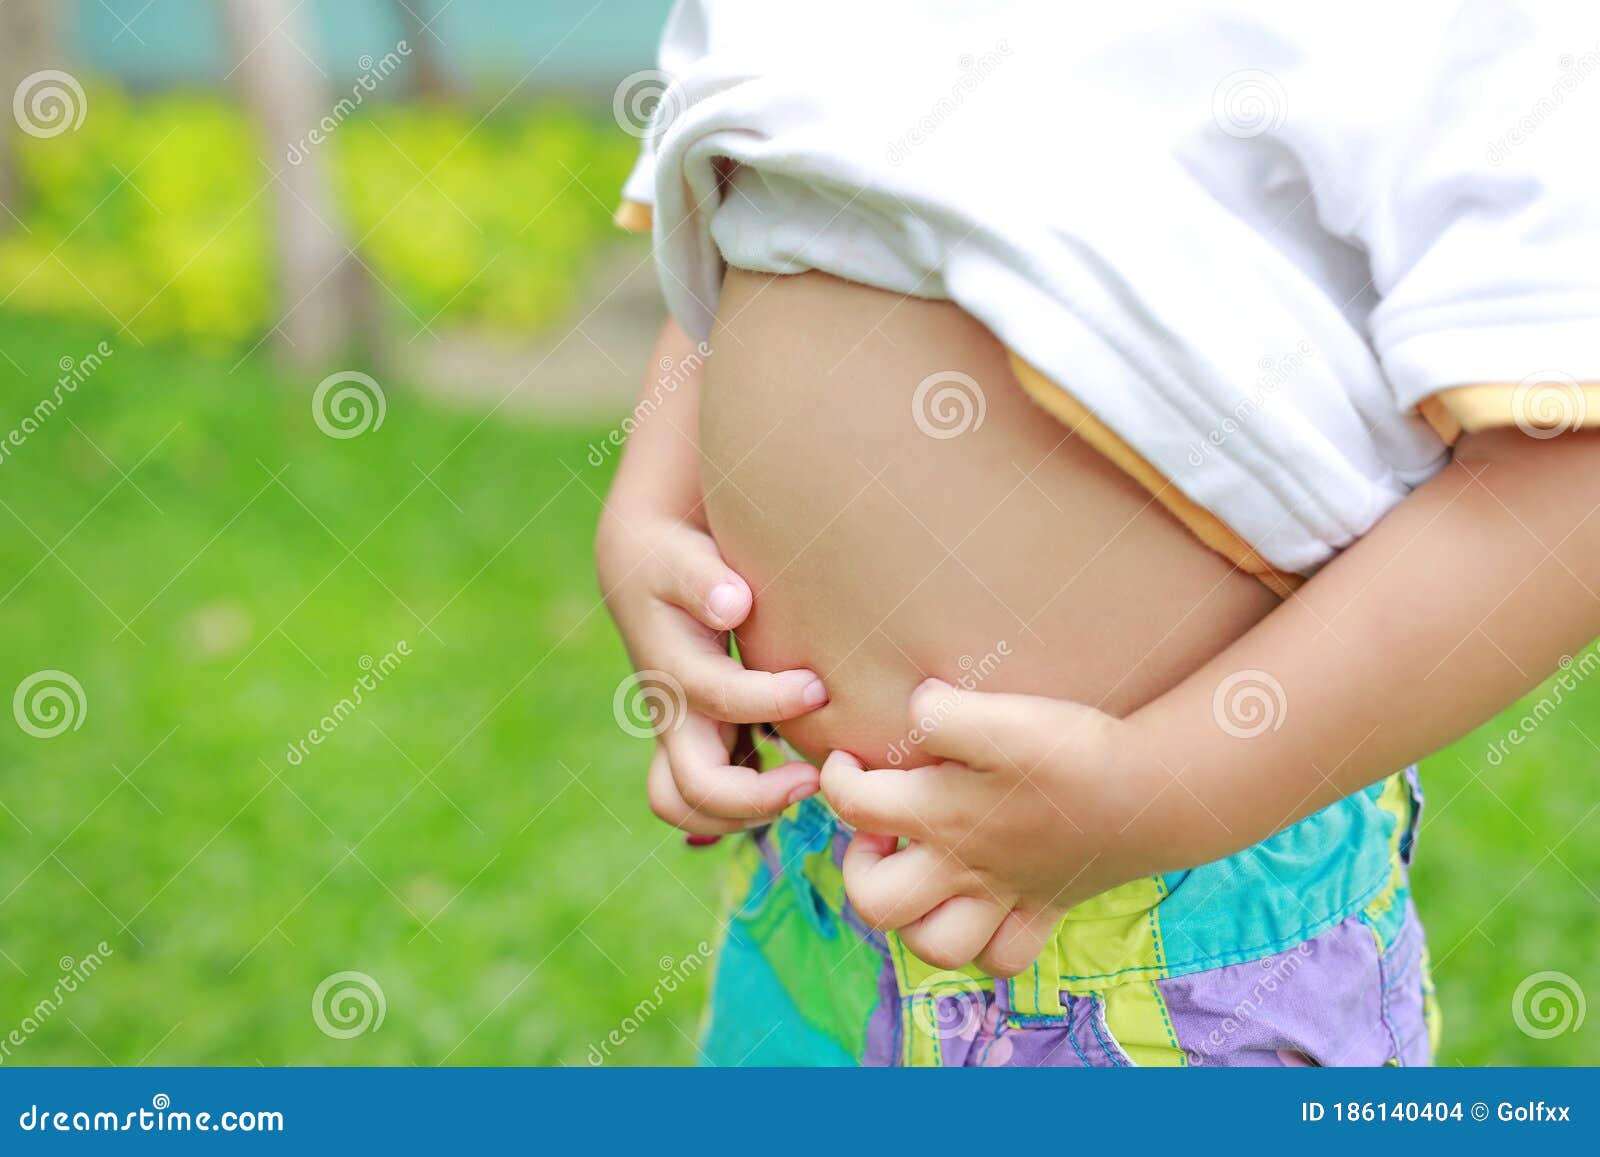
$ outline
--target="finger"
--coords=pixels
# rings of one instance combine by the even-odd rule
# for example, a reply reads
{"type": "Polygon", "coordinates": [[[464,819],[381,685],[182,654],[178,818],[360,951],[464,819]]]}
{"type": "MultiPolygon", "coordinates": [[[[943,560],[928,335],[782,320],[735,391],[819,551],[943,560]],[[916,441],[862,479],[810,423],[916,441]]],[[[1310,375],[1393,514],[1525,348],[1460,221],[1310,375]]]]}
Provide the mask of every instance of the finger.
{"type": "Polygon", "coordinates": [[[950,818],[952,797],[958,794],[958,787],[952,780],[962,774],[971,774],[953,765],[934,765],[913,769],[886,769],[866,770],[855,757],[844,751],[833,751],[821,767],[821,790],[840,819],[853,828],[889,835],[933,839],[936,827],[950,818]]]}
{"type": "Polygon", "coordinates": [[[691,708],[718,721],[742,723],[780,722],[815,710],[828,702],[827,688],[813,671],[801,668],[774,673],[748,670],[675,609],[669,609],[671,615],[650,654],[661,669],[671,671],[683,687],[691,708]]]}
{"type": "Polygon", "coordinates": [[[1068,701],[1035,696],[960,690],[935,678],[920,684],[909,699],[912,725],[925,735],[922,746],[929,753],[990,771],[1014,770],[1026,775],[1062,748],[1078,752],[1098,742],[1115,720],[1094,708],[1068,701]]]}
{"type": "Polygon", "coordinates": [[[977,959],[979,965],[986,973],[998,977],[1011,977],[1029,969],[1038,958],[1053,935],[1059,918],[1053,913],[1026,914],[1014,909],[1005,918],[977,959]]]}
{"type": "Polygon", "coordinates": [[[703,625],[719,631],[734,629],[745,620],[753,606],[753,594],[741,576],[728,567],[710,536],[680,525],[667,538],[669,545],[656,551],[656,557],[662,565],[656,569],[654,592],[657,597],[688,612],[703,625]]]}
{"type": "Polygon", "coordinates": [[[715,721],[691,714],[678,729],[667,732],[662,738],[669,758],[672,778],[681,797],[696,812],[721,819],[752,819],[774,816],[792,804],[818,791],[819,771],[809,763],[795,762],[765,772],[728,763],[728,748],[715,721]]]}
{"type": "Polygon", "coordinates": [[[957,894],[967,882],[965,873],[953,859],[920,843],[895,851],[896,839],[868,833],[857,833],[848,846],[843,859],[842,872],[846,893],[854,909],[869,926],[883,930],[897,930],[923,917],[939,904],[957,894]]]}
{"type": "Polygon", "coordinates": [[[900,930],[900,938],[916,956],[936,968],[957,969],[971,963],[989,942],[1006,915],[1006,909],[995,901],[958,896],[946,900],[927,915],[900,930]]]}
{"type": "Polygon", "coordinates": [[[668,757],[664,746],[658,745],[650,766],[647,782],[647,793],[651,811],[658,819],[695,837],[713,840],[717,837],[742,831],[760,825],[761,820],[731,820],[712,817],[696,812],[682,797],[673,780],[668,757]]]}

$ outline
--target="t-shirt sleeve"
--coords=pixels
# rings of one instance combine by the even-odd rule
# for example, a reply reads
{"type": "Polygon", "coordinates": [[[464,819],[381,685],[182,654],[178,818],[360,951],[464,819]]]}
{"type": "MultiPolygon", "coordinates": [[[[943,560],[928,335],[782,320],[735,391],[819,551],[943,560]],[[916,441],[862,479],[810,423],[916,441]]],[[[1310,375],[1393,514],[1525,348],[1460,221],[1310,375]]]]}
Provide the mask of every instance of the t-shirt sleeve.
{"type": "Polygon", "coordinates": [[[658,50],[658,67],[633,74],[623,80],[615,92],[613,107],[619,126],[639,140],[639,154],[621,192],[621,202],[614,219],[619,228],[632,232],[649,232],[653,214],[656,146],[663,126],[663,114],[671,112],[673,85],[685,70],[709,51],[709,26],[704,0],[677,0],[665,23],[658,50]]]}
{"type": "Polygon", "coordinates": [[[1325,171],[1323,194],[1348,231],[1367,251],[1379,302],[1371,317],[1371,339],[1402,408],[1449,411],[1449,418],[1467,430],[1517,423],[1530,431],[1600,425],[1600,3],[1527,2],[1460,7],[1436,43],[1410,45],[1382,98],[1355,96],[1365,123],[1354,126],[1353,171],[1325,171]]]}

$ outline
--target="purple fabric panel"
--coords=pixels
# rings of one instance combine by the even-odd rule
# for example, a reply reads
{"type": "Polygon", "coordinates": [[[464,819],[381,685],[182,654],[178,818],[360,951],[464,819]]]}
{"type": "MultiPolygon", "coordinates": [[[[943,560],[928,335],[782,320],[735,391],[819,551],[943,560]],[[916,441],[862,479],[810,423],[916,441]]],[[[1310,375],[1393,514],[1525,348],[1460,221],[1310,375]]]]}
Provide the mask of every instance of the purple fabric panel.
{"type": "MultiPolygon", "coordinates": [[[[1192,1066],[1372,1066],[1386,1064],[1398,1054],[1390,1017],[1399,1015],[1421,1027],[1421,980],[1415,966],[1387,977],[1371,929],[1354,916],[1312,940],[1261,960],[1158,981],[1172,1024],[1192,1066]],[[1406,998],[1404,989],[1415,989],[1416,1001],[1406,998]]],[[[1414,920],[1409,921],[1395,948],[1421,944],[1414,920]]]]}
{"type": "Polygon", "coordinates": [[[1031,1018],[1021,1026],[1008,1023],[1003,1008],[990,993],[945,996],[939,1003],[936,1019],[943,1063],[947,1067],[1124,1067],[1131,1064],[1107,1033],[1098,1000],[1087,997],[1064,998],[1070,1007],[1066,1016],[1051,1018],[1031,1018]]]}
{"type": "Polygon", "coordinates": [[[1424,1006],[1424,983],[1422,961],[1425,939],[1422,927],[1413,910],[1408,910],[1407,920],[1400,934],[1383,959],[1385,1019],[1391,1031],[1396,1056],[1402,1066],[1426,1066],[1432,1063],[1432,1052],[1424,1006]]]}
{"type": "MultiPolygon", "coordinates": [[[[1190,1064],[1210,1066],[1329,1066],[1426,1065],[1432,1062],[1423,1007],[1422,928],[1409,908],[1398,939],[1381,958],[1370,927],[1354,916],[1311,941],[1262,960],[1157,982],[1190,1064]]],[[[1118,1067],[1132,1064],[1107,1028],[1099,998],[1062,996],[1068,1012],[1063,1017],[1009,1019],[1007,1005],[991,991],[945,996],[923,1026],[937,1032],[944,1066],[1118,1067]]],[[[898,1064],[901,1033],[915,1030],[905,1022],[891,969],[880,975],[880,1002],[869,1028],[866,1064],[898,1064]]]]}
{"type": "Polygon", "coordinates": [[[885,1067],[898,1066],[901,1062],[900,1050],[902,1009],[894,963],[886,954],[879,972],[878,985],[879,999],[868,1021],[862,1065],[870,1067],[885,1067]]]}

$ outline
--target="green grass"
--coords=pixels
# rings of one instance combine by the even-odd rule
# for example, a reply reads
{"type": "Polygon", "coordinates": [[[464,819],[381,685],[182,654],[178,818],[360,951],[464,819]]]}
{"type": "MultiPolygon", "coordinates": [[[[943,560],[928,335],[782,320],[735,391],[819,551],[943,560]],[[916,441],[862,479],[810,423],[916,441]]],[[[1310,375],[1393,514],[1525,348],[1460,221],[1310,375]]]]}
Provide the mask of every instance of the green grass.
{"type": "MultiPolygon", "coordinates": [[[[312,382],[282,380],[260,364],[188,358],[100,334],[0,319],[0,426],[9,431],[51,386],[61,356],[82,356],[107,336],[116,353],[0,466],[0,680],[5,696],[37,669],[63,669],[81,681],[89,707],[80,730],[36,740],[0,715],[0,1039],[55,987],[59,957],[83,958],[103,939],[114,954],[7,1063],[585,1063],[585,1053],[654,988],[664,957],[683,958],[712,931],[717,853],[692,853],[649,816],[642,788],[648,745],[619,731],[609,705],[626,663],[590,577],[591,530],[607,478],[584,461],[593,429],[540,430],[438,410],[391,383],[382,427],[350,441],[325,437],[311,419],[312,382]],[[378,979],[388,1004],[380,1031],[332,1040],[313,1024],[310,996],[324,976],[353,968],[378,979]],[[291,767],[288,748],[352,690],[364,655],[379,660],[404,639],[412,651],[324,744],[291,767]]],[[[675,994],[613,1055],[624,1064],[688,1060],[700,1004],[698,984],[675,994]]]]}
{"type": "MultiPolygon", "coordinates": [[[[310,417],[311,381],[286,380],[262,363],[204,359],[95,332],[7,317],[0,324],[0,439],[49,391],[62,356],[80,357],[106,336],[116,353],[0,466],[0,698],[37,670],[64,669],[82,682],[88,706],[80,729],[37,740],[0,716],[0,1041],[53,991],[64,956],[80,961],[104,939],[112,954],[4,1063],[577,1064],[654,989],[666,959],[683,960],[712,932],[720,852],[691,853],[648,816],[642,786],[646,746],[615,727],[609,705],[626,660],[599,605],[590,572],[589,535],[607,479],[584,461],[595,428],[537,429],[440,410],[392,382],[383,426],[351,441],[324,437],[310,417]],[[319,1031],[310,1013],[313,990],[343,969],[376,977],[388,1005],[381,1030],[341,1041],[319,1031]],[[296,765],[286,753],[355,684],[363,655],[378,660],[404,639],[412,650],[348,720],[296,765]]],[[[1600,994],[1599,822],[1600,677],[1580,689],[1497,769],[1486,755],[1507,724],[1492,724],[1433,762],[1415,888],[1431,938],[1447,1020],[1443,1062],[1559,1064],[1596,1061],[1596,1024],[1546,1041],[1522,1034],[1511,1017],[1512,994],[1528,974],[1555,969],[1600,994]]],[[[691,1062],[704,972],[611,1052],[618,1063],[691,1062]]]]}

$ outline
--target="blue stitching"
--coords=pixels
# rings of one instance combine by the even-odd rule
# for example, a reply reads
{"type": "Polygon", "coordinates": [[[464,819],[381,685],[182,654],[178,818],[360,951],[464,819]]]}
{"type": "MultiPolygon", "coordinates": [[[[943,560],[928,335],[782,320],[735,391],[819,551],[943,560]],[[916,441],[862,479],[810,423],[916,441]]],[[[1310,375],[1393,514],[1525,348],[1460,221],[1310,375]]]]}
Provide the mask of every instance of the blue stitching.
{"type": "MultiPolygon", "coordinates": [[[[1248,963],[1286,950],[1314,939],[1347,920],[1361,917],[1363,908],[1390,882],[1387,872],[1384,879],[1358,897],[1342,915],[1336,913],[1319,921],[1304,925],[1290,936],[1261,945],[1233,949],[1214,956],[1197,958],[1178,965],[1171,965],[1167,975],[1156,979],[1174,978],[1239,963],[1248,963]]],[[[1082,975],[1064,974],[1060,979],[1065,982],[1080,982],[1111,979],[1131,973],[1155,973],[1161,970],[1154,965],[1136,965],[1106,973],[1082,975]]]]}
{"type": "Polygon", "coordinates": [[[1403,1065],[1400,1056],[1401,1048],[1391,1013],[1385,954],[1380,951],[1377,961],[1379,975],[1381,1002],[1381,1020],[1391,1040],[1393,1061],[1397,1065],[1403,1065]]]}
{"type": "Polygon", "coordinates": [[[1085,1068],[1090,1068],[1094,1067],[1085,1054],[1076,1039],[1074,1011],[1077,998],[1068,993],[1066,1029],[1069,1041],[1085,1068]]]}
{"type": "Polygon", "coordinates": [[[1088,998],[1090,1002],[1090,1021],[1091,1027],[1102,1049],[1115,1067],[1128,1067],[1117,1056],[1113,1051],[1105,1036],[1101,1032],[1100,1019],[1096,1014],[1096,998],[1092,995],[1088,998]]]}

